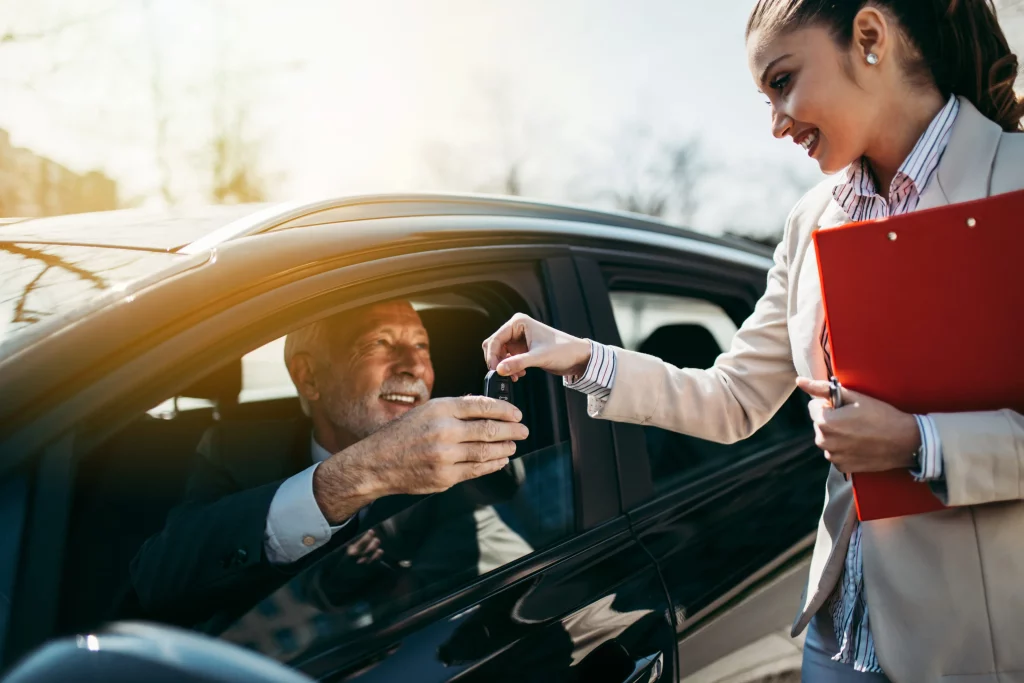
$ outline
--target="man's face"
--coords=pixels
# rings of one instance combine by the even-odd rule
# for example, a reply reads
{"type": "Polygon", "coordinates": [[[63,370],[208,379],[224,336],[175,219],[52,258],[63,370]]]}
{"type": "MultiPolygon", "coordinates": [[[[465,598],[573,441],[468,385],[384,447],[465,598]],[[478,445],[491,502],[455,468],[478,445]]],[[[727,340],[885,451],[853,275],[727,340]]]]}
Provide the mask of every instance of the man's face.
{"type": "Polygon", "coordinates": [[[430,359],[428,334],[416,312],[408,302],[398,301],[375,305],[361,310],[351,316],[345,316],[328,330],[329,363],[318,374],[322,402],[328,418],[335,428],[359,440],[365,438],[391,421],[429,400],[434,382],[434,371],[430,359]]]}

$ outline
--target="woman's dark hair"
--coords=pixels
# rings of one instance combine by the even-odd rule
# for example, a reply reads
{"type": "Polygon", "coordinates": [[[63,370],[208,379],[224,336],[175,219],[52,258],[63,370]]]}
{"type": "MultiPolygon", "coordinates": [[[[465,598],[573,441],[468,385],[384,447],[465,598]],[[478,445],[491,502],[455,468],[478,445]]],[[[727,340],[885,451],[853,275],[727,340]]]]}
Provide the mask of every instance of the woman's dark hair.
{"type": "Polygon", "coordinates": [[[828,27],[840,48],[848,48],[852,40],[854,19],[860,10],[867,6],[876,7],[895,19],[913,50],[907,59],[906,67],[911,78],[935,84],[944,96],[954,93],[970,100],[983,115],[999,124],[1005,131],[1021,131],[1024,114],[1024,101],[1018,100],[1013,88],[1018,71],[1017,57],[1013,54],[999,25],[991,0],[758,0],[747,23],[747,37],[755,30],[779,32],[815,25],[828,27]]]}

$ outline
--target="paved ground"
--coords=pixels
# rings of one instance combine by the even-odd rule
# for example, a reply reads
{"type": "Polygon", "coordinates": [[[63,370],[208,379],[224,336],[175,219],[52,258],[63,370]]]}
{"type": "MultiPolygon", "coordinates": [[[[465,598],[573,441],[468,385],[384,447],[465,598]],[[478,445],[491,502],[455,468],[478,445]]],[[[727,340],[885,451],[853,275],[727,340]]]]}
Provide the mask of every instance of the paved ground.
{"type": "Polygon", "coordinates": [[[789,637],[789,626],[785,629],[771,634],[723,659],[718,661],[683,679],[683,683],[798,683],[800,679],[800,667],[804,639],[803,634],[795,639],[789,637]]]}

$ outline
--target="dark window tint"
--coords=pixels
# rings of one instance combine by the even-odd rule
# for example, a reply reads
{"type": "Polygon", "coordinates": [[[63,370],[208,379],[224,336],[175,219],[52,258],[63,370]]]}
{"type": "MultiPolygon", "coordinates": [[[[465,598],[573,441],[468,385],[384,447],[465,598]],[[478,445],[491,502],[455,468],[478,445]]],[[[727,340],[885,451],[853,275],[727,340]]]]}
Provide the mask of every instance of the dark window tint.
{"type": "Polygon", "coordinates": [[[374,525],[367,533],[378,537],[383,555],[365,563],[360,561],[361,534],[345,547],[337,549],[272,594],[221,633],[221,637],[295,665],[367,628],[385,626],[400,614],[439,597],[475,579],[570,536],[574,528],[570,445],[566,442],[529,453],[513,461],[506,470],[474,482],[465,482],[443,493],[430,496],[374,525]]]}

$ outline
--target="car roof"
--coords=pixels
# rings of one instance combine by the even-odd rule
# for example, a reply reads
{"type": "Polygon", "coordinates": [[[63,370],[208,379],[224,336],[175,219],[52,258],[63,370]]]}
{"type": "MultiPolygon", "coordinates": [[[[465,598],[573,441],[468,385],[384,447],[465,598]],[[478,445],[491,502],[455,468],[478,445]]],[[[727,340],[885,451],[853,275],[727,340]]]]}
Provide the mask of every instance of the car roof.
{"type": "Polygon", "coordinates": [[[8,221],[0,224],[0,242],[35,243],[109,247],[158,251],[174,251],[240,218],[251,215],[267,205],[249,204],[188,207],[175,207],[168,209],[127,209],[8,221]]]}
{"type": "Polygon", "coordinates": [[[739,239],[714,237],[662,222],[648,216],[501,196],[417,193],[368,195],[279,203],[175,207],[168,209],[130,209],[21,220],[0,225],[0,242],[61,244],[186,253],[196,253],[230,240],[265,232],[329,223],[418,216],[472,215],[554,219],[594,225],[594,237],[600,237],[600,226],[630,228],[721,244],[759,255],[767,253],[765,247],[739,239]]]}
{"type": "Polygon", "coordinates": [[[769,251],[761,245],[703,235],[641,216],[510,198],[489,196],[408,194],[362,196],[309,202],[181,208],[165,211],[134,209],[0,223],[0,262],[8,276],[0,285],[0,360],[36,340],[141,287],[157,284],[204,261],[219,246],[259,234],[343,223],[348,245],[393,241],[403,230],[383,230],[381,223],[408,217],[416,222],[408,227],[419,238],[466,231],[468,222],[474,232],[489,232],[497,221],[507,228],[509,218],[528,218],[513,228],[575,241],[590,238],[656,242],[677,248],[685,240],[694,249],[713,252],[756,267],[767,267],[769,251]]]}

